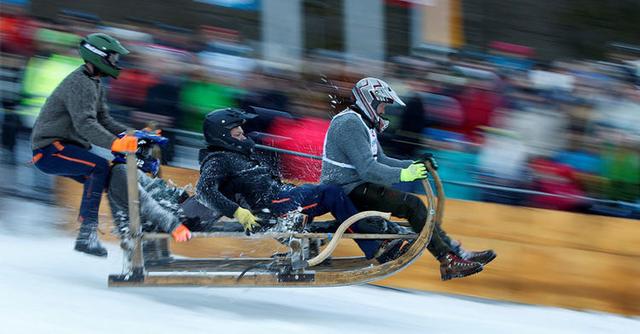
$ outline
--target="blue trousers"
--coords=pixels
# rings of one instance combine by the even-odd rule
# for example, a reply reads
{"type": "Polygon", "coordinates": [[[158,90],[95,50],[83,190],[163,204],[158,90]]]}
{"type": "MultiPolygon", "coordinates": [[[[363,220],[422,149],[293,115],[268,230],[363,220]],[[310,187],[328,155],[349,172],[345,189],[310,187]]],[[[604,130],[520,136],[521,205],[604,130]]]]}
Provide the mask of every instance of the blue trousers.
{"type": "Polygon", "coordinates": [[[74,145],[55,142],[47,146],[33,151],[33,161],[36,167],[44,173],[68,177],[84,185],[82,200],[80,207],[79,220],[83,225],[97,225],[98,221],[98,213],[103,191],[107,185],[109,174],[109,162],[105,159],[88,151],[87,149],[74,145]]]}
{"type": "MultiPolygon", "coordinates": [[[[314,185],[306,184],[287,191],[281,191],[272,201],[269,207],[272,213],[279,214],[283,214],[301,208],[303,213],[308,215],[312,220],[314,216],[319,216],[329,212],[335,217],[338,223],[341,223],[353,215],[357,214],[358,211],[350,199],[339,186],[331,185],[314,185]]],[[[355,240],[368,259],[373,258],[381,243],[379,240],[355,240]]],[[[353,233],[358,233],[361,229],[357,223],[350,227],[347,231],[353,233]]]]}

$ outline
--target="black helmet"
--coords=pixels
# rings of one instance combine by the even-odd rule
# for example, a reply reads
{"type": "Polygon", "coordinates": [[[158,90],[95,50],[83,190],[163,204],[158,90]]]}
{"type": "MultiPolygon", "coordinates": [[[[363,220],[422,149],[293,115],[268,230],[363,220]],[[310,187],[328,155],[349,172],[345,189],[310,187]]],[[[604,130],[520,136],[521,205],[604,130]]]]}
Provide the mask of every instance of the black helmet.
{"type": "Polygon", "coordinates": [[[226,108],[212,111],[206,116],[203,125],[203,134],[208,145],[241,152],[246,154],[250,153],[255,143],[249,138],[242,141],[236,139],[232,137],[230,131],[231,129],[242,125],[249,119],[257,117],[257,115],[248,113],[236,108],[226,108]]]}

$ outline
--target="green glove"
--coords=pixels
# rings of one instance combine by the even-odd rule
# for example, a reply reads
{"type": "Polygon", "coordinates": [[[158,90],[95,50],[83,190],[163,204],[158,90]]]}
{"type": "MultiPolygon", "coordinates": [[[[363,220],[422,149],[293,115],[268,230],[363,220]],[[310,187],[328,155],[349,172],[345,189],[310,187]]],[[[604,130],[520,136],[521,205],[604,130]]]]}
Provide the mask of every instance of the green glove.
{"type": "Polygon", "coordinates": [[[423,179],[427,177],[427,173],[425,165],[422,163],[414,163],[406,168],[401,170],[400,179],[401,182],[409,182],[414,181],[419,179],[423,179]]]}
{"type": "Polygon", "coordinates": [[[254,226],[259,228],[260,224],[256,222],[256,219],[254,215],[248,210],[241,207],[238,207],[234,214],[234,218],[238,219],[239,223],[244,227],[245,231],[253,231],[254,226]]]}

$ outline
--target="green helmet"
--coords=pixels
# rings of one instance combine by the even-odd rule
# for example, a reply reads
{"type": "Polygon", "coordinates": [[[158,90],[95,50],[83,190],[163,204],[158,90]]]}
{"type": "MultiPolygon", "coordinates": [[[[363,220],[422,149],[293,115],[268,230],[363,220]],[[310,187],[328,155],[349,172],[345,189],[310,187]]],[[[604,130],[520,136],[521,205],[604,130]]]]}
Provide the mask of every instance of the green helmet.
{"type": "Polygon", "coordinates": [[[95,33],[87,36],[81,41],[79,51],[80,55],[85,61],[94,65],[101,71],[109,75],[114,78],[117,78],[120,72],[121,68],[117,66],[120,55],[126,55],[130,52],[122,46],[118,40],[104,33],[95,33]]]}

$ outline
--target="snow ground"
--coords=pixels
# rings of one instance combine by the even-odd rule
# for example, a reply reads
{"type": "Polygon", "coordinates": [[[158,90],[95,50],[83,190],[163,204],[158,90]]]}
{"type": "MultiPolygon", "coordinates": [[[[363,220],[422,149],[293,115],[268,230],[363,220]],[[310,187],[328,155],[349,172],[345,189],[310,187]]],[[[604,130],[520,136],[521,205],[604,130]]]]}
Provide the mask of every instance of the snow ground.
{"type": "Polygon", "coordinates": [[[57,209],[21,200],[0,198],[0,320],[2,333],[134,333],[138,334],[187,333],[428,333],[563,333],[640,333],[640,317],[624,317],[616,315],[464,298],[432,293],[399,291],[366,285],[338,288],[257,289],[237,288],[107,288],[107,275],[121,272],[121,253],[115,245],[109,245],[110,256],[106,259],[98,259],[72,251],[73,237],[53,227],[60,222],[57,209]]]}

